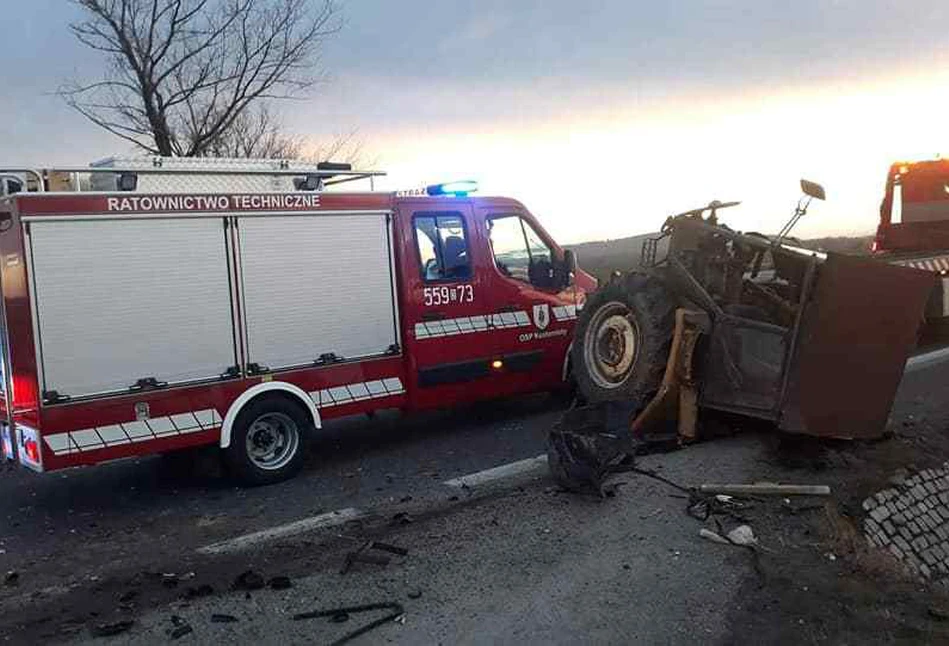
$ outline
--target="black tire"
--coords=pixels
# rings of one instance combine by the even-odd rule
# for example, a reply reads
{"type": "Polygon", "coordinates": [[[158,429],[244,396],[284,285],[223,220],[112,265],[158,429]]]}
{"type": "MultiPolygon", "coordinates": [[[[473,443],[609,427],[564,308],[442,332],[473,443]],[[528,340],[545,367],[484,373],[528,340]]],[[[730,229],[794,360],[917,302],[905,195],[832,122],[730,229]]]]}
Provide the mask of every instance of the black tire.
{"type": "Polygon", "coordinates": [[[619,279],[614,280],[592,295],[584,307],[576,329],[572,359],[573,370],[580,392],[590,402],[623,401],[638,408],[646,404],[659,388],[669,355],[675,320],[675,301],[657,279],[641,273],[631,273],[619,279]]]}
{"type": "Polygon", "coordinates": [[[232,428],[231,441],[224,453],[225,464],[230,475],[241,483],[254,486],[274,483],[289,479],[298,473],[303,465],[305,457],[306,438],[313,425],[309,412],[301,405],[283,396],[262,395],[245,406],[238,415],[232,428]],[[274,458],[268,462],[264,452],[269,447],[268,440],[274,441],[274,458]],[[248,443],[257,445],[257,454],[253,453],[248,443]],[[295,440],[290,438],[295,434],[295,440]]]}

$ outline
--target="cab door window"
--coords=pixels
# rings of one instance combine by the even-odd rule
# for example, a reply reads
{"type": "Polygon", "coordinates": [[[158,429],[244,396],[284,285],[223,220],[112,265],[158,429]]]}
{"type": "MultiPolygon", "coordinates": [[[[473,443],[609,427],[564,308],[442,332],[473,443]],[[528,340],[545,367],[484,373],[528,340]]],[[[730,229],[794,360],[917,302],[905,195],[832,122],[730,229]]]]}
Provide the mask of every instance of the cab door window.
{"type": "Polygon", "coordinates": [[[499,271],[505,276],[544,288],[552,287],[554,280],[553,252],[528,222],[517,216],[512,215],[492,218],[487,221],[494,260],[499,271]]]}
{"type": "Polygon", "coordinates": [[[418,256],[422,279],[426,282],[468,280],[471,276],[471,267],[463,218],[460,213],[434,213],[430,214],[417,214],[414,218],[414,224],[418,256]]]}

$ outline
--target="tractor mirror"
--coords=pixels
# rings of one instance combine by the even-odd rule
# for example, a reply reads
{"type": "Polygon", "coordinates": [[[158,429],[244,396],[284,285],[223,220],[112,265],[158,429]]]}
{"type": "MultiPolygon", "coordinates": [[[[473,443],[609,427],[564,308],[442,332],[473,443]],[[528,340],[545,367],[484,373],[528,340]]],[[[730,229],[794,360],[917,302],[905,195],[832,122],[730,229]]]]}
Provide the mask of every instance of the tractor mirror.
{"type": "Polygon", "coordinates": [[[800,181],[801,190],[809,197],[821,200],[825,200],[825,189],[819,184],[802,178],[800,181]]]}
{"type": "Polygon", "coordinates": [[[570,249],[566,249],[564,252],[564,266],[567,272],[575,273],[578,268],[578,261],[576,253],[570,249]]]}

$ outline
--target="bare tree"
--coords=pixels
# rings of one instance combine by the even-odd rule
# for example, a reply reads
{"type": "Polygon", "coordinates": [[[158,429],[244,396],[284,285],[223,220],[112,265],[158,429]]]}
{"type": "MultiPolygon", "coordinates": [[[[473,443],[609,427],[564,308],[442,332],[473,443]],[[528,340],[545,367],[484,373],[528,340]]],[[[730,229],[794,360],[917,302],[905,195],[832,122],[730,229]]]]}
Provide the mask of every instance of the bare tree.
{"type": "Polygon", "coordinates": [[[252,151],[267,149],[277,151],[294,143],[280,132],[266,105],[267,101],[298,96],[320,80],[319,63],[323,42],[340,27],[335,0],[73,0],[86,14],[86,19],[71,25],[72,32],[84,44],[107,55],[110,66],[103,79],[89,83],[70,83],[59,90],[69,105],[101,127],[151,153],[162,155],[201,156],[242,146],[252,151]],[[250,144],[238,137],[234,129],[249,136],[250,144]]]}
{"type": "Polygon", "coordinates": [[[327,143],[313,144],[301,139],[297,157],[315,162],[327,160],[346,162],[358,167],[365,168],[376,166],[378,160],[367,153],[364,141],[359,135],[359,131],[354,129],[337,135],[327,143]]]}
{"type": "Polygon", "coordinates": [[[301,137],[286,133],[284,128],[266,104],[262,106],[244,111],[235,118],[230,128],[209,143],[200,154],[204,156],[250,158],[292,159],[300,157],[304,142],[301,137]]]}
{"type": "Polygon", "coordinates": [[[243,112],[236,118],[231,128],[209,144],[202,154],[206,156],[249,158],[296,159],[313,162],[330,160],[362,165],[374,163],[365,154],[364,143],[357,130],[339,133],[325,143],[314,143],[310,138],[288,132],[267,105],[243,112]]]}

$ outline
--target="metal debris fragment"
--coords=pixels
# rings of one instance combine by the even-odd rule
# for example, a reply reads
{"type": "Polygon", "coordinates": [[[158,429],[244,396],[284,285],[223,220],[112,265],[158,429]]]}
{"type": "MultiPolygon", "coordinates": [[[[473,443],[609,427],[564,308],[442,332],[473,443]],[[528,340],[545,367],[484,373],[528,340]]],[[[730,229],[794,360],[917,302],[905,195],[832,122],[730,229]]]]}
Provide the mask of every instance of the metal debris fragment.
{"type": "Polygon", "coordinates": [[[115,622],[99,624],[90,627],[90,634],[94,637],[107,637],[117,635],[128,631],[134,624],[134,620],[125,620],[115,622]]]}
{"type": "Polygon", "coordinates": [[[703,484],[699,486],[699,491],[703,493],[716,494],[739,495],[803,495],[828,496],[831,492],[830,487],[825,485],[803,485],[781,484],[765,482],[750,484],[703,484]]]}
{"type": "Polygon", "coordinates": [[[379,610],[392,610],[387,615],[364,625],[346,634],[334,642],[329,646],[339,646],[383,625],[390,622],[404,623],[404,609],[401,604],[394,602],[385,602],[355,606],[305,612],[293,615],[292,619],[296,621],[320,618],[328,618],[331,622],[340,623],[345,622],[354,614],[379,610]]]}
{"type": "Polygon", "coordinates": [[[193,628],[189,624],[185,623],[181,623],[168,631],[168,636],[172,639],[178,639],[184,636],[193,632],[193,628]]]}

